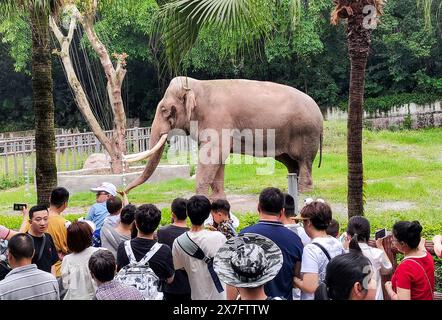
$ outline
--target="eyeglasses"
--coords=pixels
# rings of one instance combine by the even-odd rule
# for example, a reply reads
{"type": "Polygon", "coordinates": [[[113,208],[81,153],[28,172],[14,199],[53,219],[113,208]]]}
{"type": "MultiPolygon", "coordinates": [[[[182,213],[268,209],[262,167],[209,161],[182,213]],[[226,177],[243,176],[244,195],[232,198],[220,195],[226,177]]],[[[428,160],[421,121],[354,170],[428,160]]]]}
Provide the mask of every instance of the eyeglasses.
{"type": "Polygon", "coordinates": [[[304,200],[304,204],[307,205],[312,204],[310,203],[316,202],[325,203],[325,201],[323,199],[319,198],[315,200],[312,198],[307,198],[304,200]]]}
{"type": "Polygon", "coordinates": [[[103,195],[108,195],[108,193],[104,192],[98,192],[96,195],[97,197],[103,195]]]}

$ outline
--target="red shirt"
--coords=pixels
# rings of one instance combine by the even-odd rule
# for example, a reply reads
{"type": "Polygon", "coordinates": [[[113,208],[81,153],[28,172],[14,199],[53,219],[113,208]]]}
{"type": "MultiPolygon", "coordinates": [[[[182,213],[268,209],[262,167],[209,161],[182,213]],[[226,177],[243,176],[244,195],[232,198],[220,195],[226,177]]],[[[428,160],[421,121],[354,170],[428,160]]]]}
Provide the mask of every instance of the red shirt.
{"type": "Polygon", "coordinates": [[[392,281],[393,290],[397,291],[397,287],[410,290],[411,300],[433,300],[433,294],[435,281],[434,268],[434,261],[431,255],[427,252],[426,256],[422,257],[416,257],[404,258],[393,274],[392,281]]]}

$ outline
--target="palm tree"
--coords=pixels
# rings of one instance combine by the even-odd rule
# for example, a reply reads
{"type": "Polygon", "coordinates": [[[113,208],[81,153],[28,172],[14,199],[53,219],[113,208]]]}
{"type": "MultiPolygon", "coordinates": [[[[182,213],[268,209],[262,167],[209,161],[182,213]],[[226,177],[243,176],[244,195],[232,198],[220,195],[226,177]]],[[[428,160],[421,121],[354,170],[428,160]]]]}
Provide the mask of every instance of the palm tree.
{"type": "MultiPolygon", "coordinates": [[[[279,1],[265,0],[175,0],[161,6],[159,17],[159,22],[166,48],[167,58],[172,71],[176,72],[182,60],[196,42],[200,31],[206,27],[214,27],[219,30],[245,38],[244,45],[251,45],[257,37],[268,35],[270,20],[267,14],[279,1]]],[[[342,20],[347,20],[347,36],[348,50],[351,64],[348,115],[348,134],[347,145],[348,167],[348,216],[364,215],[363,182],[362,133],[362,125],[365,73],[366,64],[370,48],[372,29],[368,20],[370,14],[380,17],[385,0],[332,0],[335,7],[332,13],[331,22],[335,24],[342,20]]],[[[290,0],[291,4],[294,27],[300,22],[301,6],[306,6],[310,3],[329,0],[290,0]]],[[[418,5],[423,6],[427,25],[431,25],[430,16],[432,0],[416,0],[418,5]]]]}
{"type": "Polygon", "coordinates": [[[49,14],[57,11],[63,1],[59,0],[2,0],[0,7],[0,15],[4,16],[21,15],[26,15],[29,19],[29,23],[32,33],[32,77],[33,103],[35,118],[36,171],[35,171],[37,194],[37,202],[40,204],[48,204],[51,190],[57,185],[57,174],[55,150],[54,110],[52,72],[51,49],[49,34],[49,14]]]}

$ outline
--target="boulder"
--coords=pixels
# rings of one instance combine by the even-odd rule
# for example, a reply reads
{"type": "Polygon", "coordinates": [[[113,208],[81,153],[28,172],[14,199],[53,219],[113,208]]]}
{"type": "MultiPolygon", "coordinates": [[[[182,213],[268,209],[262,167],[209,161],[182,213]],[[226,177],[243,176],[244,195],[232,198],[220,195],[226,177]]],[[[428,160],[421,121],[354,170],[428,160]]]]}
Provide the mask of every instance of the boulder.
{"type": "Polygon", "coordinates": [[[85,162],[83,166],[83,169],[89,169],[106,168],[110,168],[110,158],[108,155],[101,153],[94,153],[89,156],[85,162]]]}

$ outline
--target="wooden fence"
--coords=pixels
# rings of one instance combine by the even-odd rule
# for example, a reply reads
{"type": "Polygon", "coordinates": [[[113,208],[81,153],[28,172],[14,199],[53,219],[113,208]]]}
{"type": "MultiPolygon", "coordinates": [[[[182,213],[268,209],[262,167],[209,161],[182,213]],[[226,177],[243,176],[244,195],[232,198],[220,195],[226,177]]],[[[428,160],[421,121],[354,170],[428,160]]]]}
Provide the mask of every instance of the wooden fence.
{"type": "MultiPolygon", "coordinates": [[[[25,137],[6,138],[0,139],[0,177],[5,176],[17,178],[33,176],[35,168],[35,140],[34,136],[29,136],[25,137]]],[[[106,152],[94,134],[90,132],[84,133],[73,133],[56,135],[56,160],[58,171],[65,171],[81,169],[85,161],[90,154],[95,153],[106,152]]],[[[142,152],[148,149],[151,130],[150,126],[142,128],[135,128],[126,130],[126,136],[127,152],[130,153],[142,152]]],[[[188,150],[189,146],[188,137],[174,137],[171,142],[173,147],[180,150],[188,150]]],[[[112,137],[112,131],[105,131],[108,137],[112,137]]]]}

